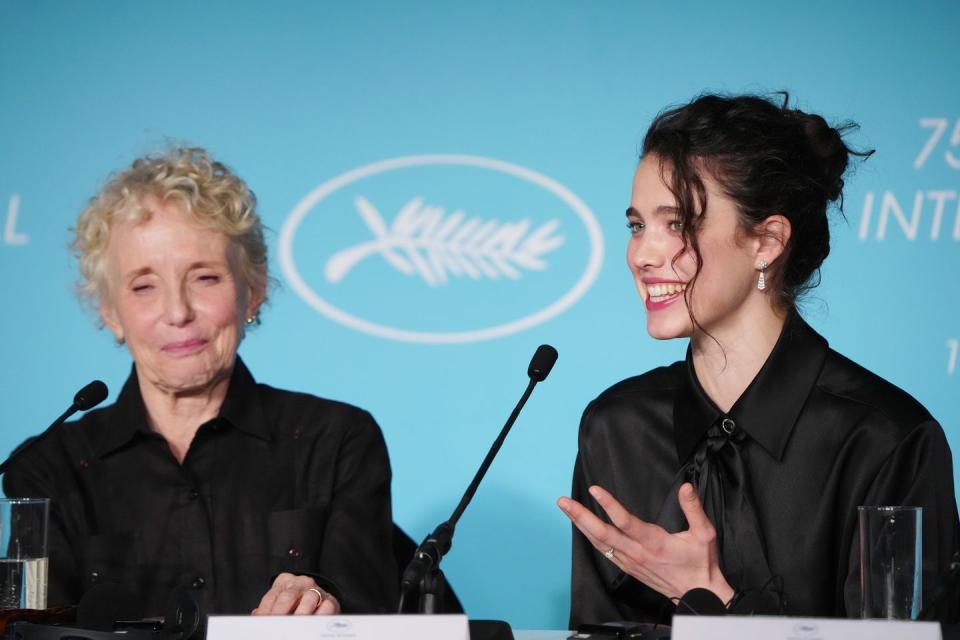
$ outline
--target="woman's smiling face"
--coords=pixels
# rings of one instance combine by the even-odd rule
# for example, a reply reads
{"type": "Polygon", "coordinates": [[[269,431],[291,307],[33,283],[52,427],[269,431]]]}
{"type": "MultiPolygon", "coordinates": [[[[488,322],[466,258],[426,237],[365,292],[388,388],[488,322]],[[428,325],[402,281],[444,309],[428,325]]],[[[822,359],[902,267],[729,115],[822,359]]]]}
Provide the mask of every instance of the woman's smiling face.
{"type": "Polygon", "coordinates": [[[243,333],[244,318],[255,313],[257,304],[239,272],[236,247],[227,235],[219,231],[199,226],[184,214],[177,204],[147,197],[142,204],[151,214],[145,221],[119,222],[111,229],[106,258],[108,294],[101,302],[101,317],[118,339],[125,341],[133,357],[142,384],[149,383],[167,393],[188,393],[204,390],[229,377],[243,333]]]}
{"type": "Polygon", "coordinates": [[[631,234],[627,251],[627,262],[647,311],[647,331],[653,338],[662,339],[693,336],[694,332],[690,309],[703,331],[713,334],[749,321],[751,306],[746,304],[755,290],[756,278],[756,246],[742,227],[738,206],[724,194],[715,180],[705,171],[701,176],[707,195],[707,207],[698,223],[696,232],[702,266],[698,275],[696,255],[690,247],[684,245],[681,220],[676,199],[667,186],[670,176],[670,166],[664,163],[662,176],[659,156],[647,155],[642,159],[634,176],[631,203],[626,215],[631,234]]]}

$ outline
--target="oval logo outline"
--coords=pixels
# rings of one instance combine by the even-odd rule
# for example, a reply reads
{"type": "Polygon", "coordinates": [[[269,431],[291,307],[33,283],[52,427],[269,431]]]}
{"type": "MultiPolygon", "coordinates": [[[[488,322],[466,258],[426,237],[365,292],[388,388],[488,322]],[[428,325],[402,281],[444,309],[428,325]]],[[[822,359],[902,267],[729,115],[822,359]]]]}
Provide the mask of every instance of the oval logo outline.
{"type": "Polygon", "coordinates": [[[603,236],[595,215],[580,198],[569,189],[555,180],[525,167],[494,158],[461,154],[426,154],[390,158],[355,168],[328,180],[314,189],[297,203],[284,222],[279,239],[279,259],[284,276],[297,295],[310,306],[329,318],[349,328],[386,339],[423,344],[452,344],[478,342],[507,336],[536,326],[561,314],[574,305],[594,283],[601,269],[604,255],[603,236]],[[401,169],[425,165],[453,165],[468,166],[500,172],[528,182],[553,194],[566,204],[584,225],[589,245],[587,265],[573,286],[546,307],[518,319],[485,328],[450,332],[424,332],[392,327],[360,318],[326,301],[309,286],[300,274],[294,262],[293,243],[300,224],[323,199],[342,188],[371,176],[401,169]]]}

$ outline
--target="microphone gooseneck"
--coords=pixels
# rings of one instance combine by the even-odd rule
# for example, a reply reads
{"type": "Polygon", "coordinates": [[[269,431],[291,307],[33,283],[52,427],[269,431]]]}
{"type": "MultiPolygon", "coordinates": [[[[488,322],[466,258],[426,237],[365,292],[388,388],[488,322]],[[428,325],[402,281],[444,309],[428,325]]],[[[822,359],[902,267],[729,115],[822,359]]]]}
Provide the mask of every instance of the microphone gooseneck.
{"type": "Polygon", "coordinates": [[[71,416],[78,411],[87,411],[105,400],[108,394],[108,388],[102,381],[96,380],[86,385],[75,394],[73,402],[55,421],[40,434],[25,441],[14,450],[7,459],[0,463],[0,474],[4,473],[10,465],[22,456],[25,452],[48,436],[54,430],[61,425],[71,416]]]}
{"type": "Polygon", "coordinates": [[[536,385],[546,379],[559,356],[557,350],[549,345],[540,345],[533,356],[527,370],[530,380],[520,399],[508,418],[504,426],[485,457],[469,486],[449,519],[436,527],[434,531],[423,540],[401,576],[401,597],[398,609],[402,614],[406,595],[415,589],[431,571],[437,571],[441,560],[451,547],[456,525],[477,490],[479,485],[536,385]]]}

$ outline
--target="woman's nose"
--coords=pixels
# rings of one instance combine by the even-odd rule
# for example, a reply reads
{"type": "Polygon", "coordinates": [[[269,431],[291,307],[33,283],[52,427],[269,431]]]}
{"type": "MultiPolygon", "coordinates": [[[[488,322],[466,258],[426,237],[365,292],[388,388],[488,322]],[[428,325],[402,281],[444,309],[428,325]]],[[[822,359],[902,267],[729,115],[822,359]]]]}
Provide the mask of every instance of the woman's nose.
{"type": "Polygon", "coordinates": [[[165,316],[168,323],[174,326],[183,326],[193,320],[194,315],[191,303],[189,297],[186,292],[178,288],[174,288],[167,294],[165,302],[165,316]]]}
{"type": "Polygon", "coordinates": [[[666,248],[663,243],[659,241],[650,234],[643,234],[632,237],[628,245],[628,262],[631,267],[639,269],[651,269],[661,267],[665,263],[666,248]]]}

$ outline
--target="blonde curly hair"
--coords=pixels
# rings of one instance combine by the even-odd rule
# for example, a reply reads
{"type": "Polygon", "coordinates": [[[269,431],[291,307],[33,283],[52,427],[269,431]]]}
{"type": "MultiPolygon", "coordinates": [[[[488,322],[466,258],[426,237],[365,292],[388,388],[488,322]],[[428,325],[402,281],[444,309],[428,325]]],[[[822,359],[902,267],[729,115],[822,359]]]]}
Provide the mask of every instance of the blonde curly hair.
{"type": "Polygon", "coordinates": [[[221,231],[234,241],[239,250],[241,275],[252,290],[266,296],[270,281],[267,271],[267,251],[262,224],[256,210],[256,197],[243,181],[223,164],[212,159],[207,151],[201,148],[179,147],[137,158],[129,168],[111,176],[105,186],[79,215],[72,247],[78,260],[81,277],[77,290],[80,297],[96,305],[108,299],[105,260],[112,225],[117,222],[135,222],[149,219],[151,212],[143,206],[144,197],[152,196],[164,202],[174,202],[200,226],[221,231]]]}

